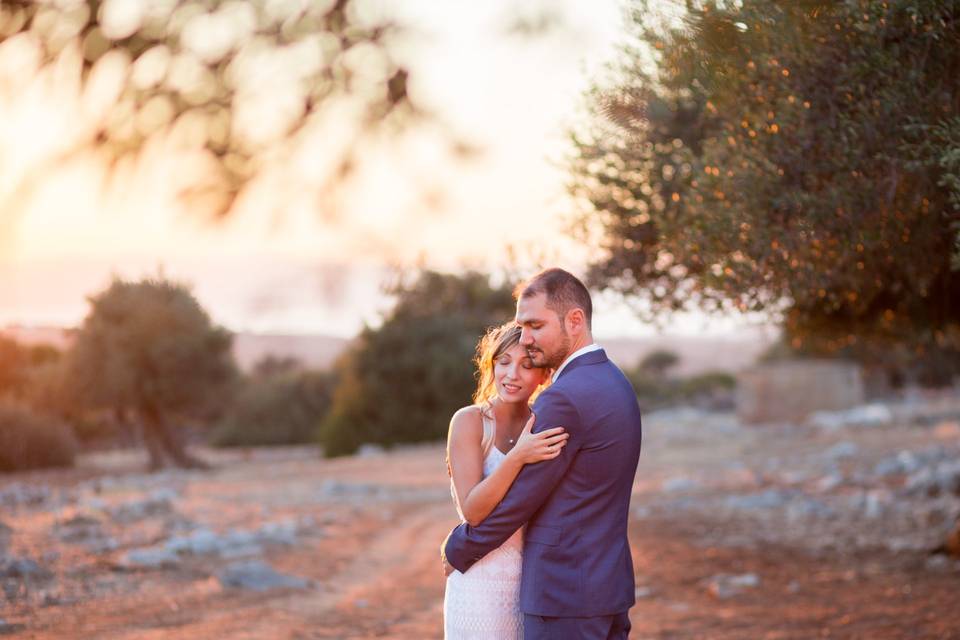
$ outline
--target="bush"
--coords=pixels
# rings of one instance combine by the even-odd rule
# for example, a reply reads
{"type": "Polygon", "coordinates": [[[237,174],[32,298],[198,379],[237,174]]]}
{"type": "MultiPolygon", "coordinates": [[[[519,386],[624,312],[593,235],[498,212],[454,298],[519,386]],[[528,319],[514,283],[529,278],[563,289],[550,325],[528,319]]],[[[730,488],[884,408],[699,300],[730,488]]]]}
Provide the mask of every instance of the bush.
{"type": "Polygon", "coordinates": [[[486,276],[476,273],[454,275],[425,271],[414,282],[396,287],[397,304],[378,329],[366,328],[348,354],[336,365],[341,376],[334,395],[332,410],[319,427],[319,439],[327,457],[350,454],[366,443],[386,445],[442,440],[445,436],[451,415],[460,407],[470,404],[475,383],[472,359],[477,342],[486,328],[508,320],[513,316],[514,306],[509,283],[494,288],[486,276]]]}
{"type": "Polygon", "coordinates": [[[72,433],[69,428],[60,421],[31,412],[24,408],[4,400],[0,405],[0,472],[4,472],[51,467],[73,466],[77,447],[72,433]]]}
{"type": "Polygon", "coordinates": [[[307,443],[315,441],[317,424],[329,410],[333,385],[333,374],[327,372],[307,371],[260,376],[247,381],[232,406],[217,426],[212,437],[212,444],[221,447],[296,444],[307,443]]]}
{"type": "Polygon", "coordinates": [[[733,407],[736,378],[731,374],[720,371],[707,372],[685,378],[667,379],[657,376],[653,376],[642,365],[626,372],[634,388],[641,406],[645,411],[681,405],[694,405],[712,409],[728,409],[733,407]]]}

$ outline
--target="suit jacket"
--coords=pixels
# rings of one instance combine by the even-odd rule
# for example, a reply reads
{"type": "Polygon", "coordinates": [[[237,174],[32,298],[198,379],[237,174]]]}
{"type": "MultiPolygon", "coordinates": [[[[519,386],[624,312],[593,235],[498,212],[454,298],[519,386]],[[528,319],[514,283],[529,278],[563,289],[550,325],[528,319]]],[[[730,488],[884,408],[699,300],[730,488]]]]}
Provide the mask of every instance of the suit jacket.
{"type": "Polygon", "coordinates": [[[640,411],[632,385],[601,349],[584,354],[567,363],[557,380],[540,395],[534,405],[536,432],[560,425],[571,435],[558,458],[525,466],[495,510],[475,528],[463,523],[450,532],[443,549],[449,563],[462,572],[500,545],[526,523],[519,609],[528,614],[563,617],[581,617],[610,615],[628,610],[635,602],[633,563],[627,535],[629,503],[641,447],[642,432],[640,411]]]}

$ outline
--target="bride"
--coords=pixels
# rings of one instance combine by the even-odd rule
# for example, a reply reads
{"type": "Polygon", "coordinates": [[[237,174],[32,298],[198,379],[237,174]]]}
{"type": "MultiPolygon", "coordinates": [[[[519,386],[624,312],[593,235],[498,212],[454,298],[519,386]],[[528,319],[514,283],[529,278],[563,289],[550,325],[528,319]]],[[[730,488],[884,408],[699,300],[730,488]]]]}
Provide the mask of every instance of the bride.
{"type": "MultiPolygon", "coordinates": [[[[561,426],[533,434],[534,419],[529,404],[533,395],[548,379],[549,370],[535,367],[520,344],[521,329],[514,321],[488,331],[478,344],[476,361],[479,377],[473,405],[458,410],[451,419],[448,436],[447,461],[454,501],[462,521],[474,526],[488,516],[504,496],[523,466],[557,457],[569,436],[561,426]]],[[[444,629],[447,640],[481,639],[505,640],[522,638],[523,616],[518,607],[522,556],[522,530],[518,530],[506,542],[463,573],[454,570],[447,577],[444,602],[444,629]]]]}

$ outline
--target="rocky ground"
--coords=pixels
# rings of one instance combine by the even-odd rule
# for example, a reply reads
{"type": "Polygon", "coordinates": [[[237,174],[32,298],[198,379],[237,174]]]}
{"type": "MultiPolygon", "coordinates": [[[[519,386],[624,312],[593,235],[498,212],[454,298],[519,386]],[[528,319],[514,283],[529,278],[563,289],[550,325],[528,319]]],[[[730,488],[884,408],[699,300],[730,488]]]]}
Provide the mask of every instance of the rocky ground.
{"type": "MultiPolygon", "coordinates": [[[[124,452],[86,456],[76,470],[0,475],[0,635],[29,638],[441,638],[443,581],[437,558],[438,545],[455,521],[440,444],[383,452],[371,448],[354,457],[325,462],[309,447],[202,453],[216,465],[214,471],[143,474],[139,453],[124,452]]],[[[816,415],[807,425],[741,426],[731,414],[678,410],[646,415],[644,448],[635,485],[631,523],[638,602],[631,612],[635,638],[898,638],[960,638],[957,602],[960,561],[931,551],[941,543],[960,513],[960,401],[867,407],[852,412],[816,415]]]]}

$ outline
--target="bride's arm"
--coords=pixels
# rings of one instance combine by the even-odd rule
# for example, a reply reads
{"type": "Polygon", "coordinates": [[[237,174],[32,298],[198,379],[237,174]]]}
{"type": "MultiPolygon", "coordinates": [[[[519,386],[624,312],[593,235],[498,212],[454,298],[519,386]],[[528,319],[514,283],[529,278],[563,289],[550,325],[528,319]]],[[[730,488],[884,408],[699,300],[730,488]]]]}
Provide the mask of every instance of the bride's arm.
{"type": "Polygon", "coordinates": [[[535,434],[531,432],[534,421],[533,416],[527,423],[517,443],[504,460],[487,478],[483,478],[483,457],[481,447],[483,428],[479,408],[467,407],[457,412],[451,420],[448,437],[447,456],[457,501],[466,522],[474,527],[492,512],[505,495],[523,466],[527,464],[555,458],[560,452],[568,437],[561,426],[535,434]]]}

